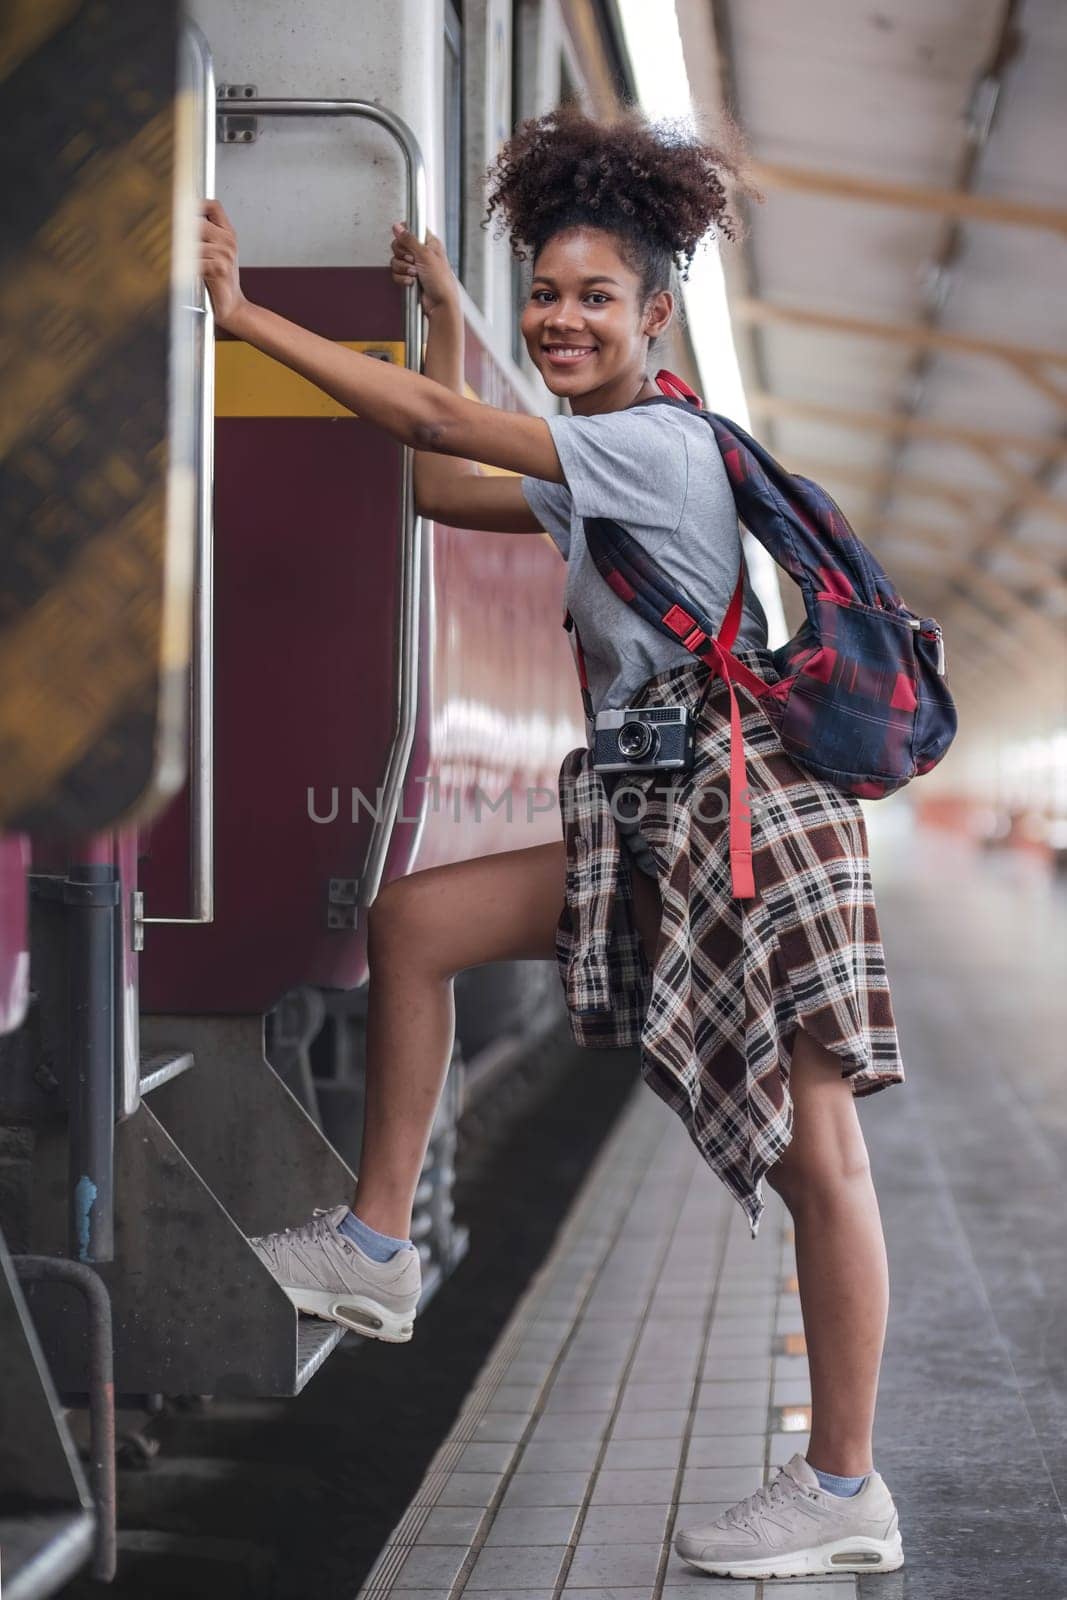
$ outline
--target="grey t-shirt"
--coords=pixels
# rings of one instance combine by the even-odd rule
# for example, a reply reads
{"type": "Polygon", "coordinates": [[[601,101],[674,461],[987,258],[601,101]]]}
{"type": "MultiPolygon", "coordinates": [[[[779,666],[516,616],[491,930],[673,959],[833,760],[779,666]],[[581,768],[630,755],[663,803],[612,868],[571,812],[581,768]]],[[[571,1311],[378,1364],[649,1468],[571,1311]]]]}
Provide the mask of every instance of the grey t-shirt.
{"type": "MultiPolygon", "coordinates": [[[[709,424],[697,415],[669,406],[639,404],[619,411],[588,416],[557,416],[546,419],[567,481],[563,484],[523,476],[521,483],[527,503],[569,563],[564,597],[581,634],[594,710],[626,707],[650,676],[694,659],[680,642],[675,643],[642,618],[608,587],[587,550],[582,518],[609,517],[631,534],[677,584],[705,609],[718,628],[736,586],[742,541],[734,501],[722,459],[709,424]]],[[[767,620],[745,568],[742,621],[735,645],[767,645],[767,620]]]]}

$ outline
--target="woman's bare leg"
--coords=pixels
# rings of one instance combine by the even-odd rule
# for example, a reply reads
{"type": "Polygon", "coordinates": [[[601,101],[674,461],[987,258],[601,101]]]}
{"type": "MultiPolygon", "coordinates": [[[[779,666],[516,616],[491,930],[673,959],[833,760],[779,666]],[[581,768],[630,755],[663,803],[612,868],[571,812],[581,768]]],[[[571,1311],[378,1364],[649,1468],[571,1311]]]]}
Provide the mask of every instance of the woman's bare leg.
{"type": "Polygon", "coordinates": [[[780,1193],[793,1217],[798,1280],[812,1391],[812,1426],[806,1459],[824,1472],[855,1477],[872,1471],[872,1432],[889,1302],[888,1265],[878,1203],[851,1087],[841,1076],[842,1061],[803,1030],[797,1030],[789,1081],[794,1102],[794,1136],[779,1162],[767,1172],[767,1182],[780,1193]]]}
{"type": "Polygon", "coordinates": [[[453,978],[458,972],[495,960],[552,959],[565,890],[565,848],[562,841],[417,872],[386,885],[369,912],[369,987],[365,1115],[361,1158],[353,1210],[372,1228],[395,1237],[408,1238],[414,1196],[452,1049],[454,1034],[453,978]]]}

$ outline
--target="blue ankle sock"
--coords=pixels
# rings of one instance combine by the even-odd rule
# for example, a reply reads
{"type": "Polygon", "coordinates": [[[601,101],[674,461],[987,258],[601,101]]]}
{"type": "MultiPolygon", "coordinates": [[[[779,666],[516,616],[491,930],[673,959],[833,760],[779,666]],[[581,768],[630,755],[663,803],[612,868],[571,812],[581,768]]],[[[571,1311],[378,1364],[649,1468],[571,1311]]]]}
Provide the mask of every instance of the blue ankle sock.
{"type": "Polygon", "coordinates": [[[853,1477],[835,1475],[823,1472],[812,1466],[821,1487],[828,1492],[843,1497],[851,1497],[860,1491],[867,1480],[869,1474],[853,1477]]]}
{"type": "Polygon", "coordinates": [[[339,1231],[360,1248],[368,1257],[378,1262],[387,1262],[401,1250],[413,1248],[411,1241],[396,1238],[380,1233],[362,1221],[349,1209],[339,1225],[339,1231]]]}

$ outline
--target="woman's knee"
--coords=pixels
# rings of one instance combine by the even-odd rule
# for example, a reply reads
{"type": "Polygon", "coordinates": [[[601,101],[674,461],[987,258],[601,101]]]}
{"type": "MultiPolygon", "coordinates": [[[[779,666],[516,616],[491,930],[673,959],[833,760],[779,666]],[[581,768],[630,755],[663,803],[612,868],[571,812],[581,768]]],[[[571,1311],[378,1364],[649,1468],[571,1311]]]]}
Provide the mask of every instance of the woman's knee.
{"type": "Polygon", "coordinates": [[[371,967],[397,953],[409,965],[416,962],[422,970],[435,970],[446,965],[442,943],[435,935],[435,922],[431,912],[433,897],[432,886],[424,881],[432,876],[432,869],[392,880],[380,890],[368,912],[368,954],[371,967]]]}
{"type": "Polygon", "coordinates": [[[367,925],[368,945],[372,953],[382,951],[401,934],[406,915],[407,896],[404,888],[405,880],[399,879],[387,884],[379,890],[367,913],[367,925]]]}
{"type": "Polygon", "coordinates": [[[858,1185],[866,1186],[870,1183],[871,1171],[868,1153],[861,1134],[854,1138],[845,1129],[823,1131],[829,1135],[808,1141],[796,1135],[779,1160],[765,1174],[768,1185],[777,1192],[790,1211],[801,1205],[812,1203],[823,1209],[854,1194],[858,1185]]]}
{"type": "Polygon", "coordinates": [[[783,1199],[789,1208],[813,1199],[821,1205],[831,1204],[836,1196],[853,1192],[856,1185],[870,1182],[870,1162],[850,1083],[842,1076],[841,1061],[804,1032],[798,1030],[791,1075],[793,1110],[791,1141],[777,1163],[766,1174],[767,1182],[783,1199]]]}

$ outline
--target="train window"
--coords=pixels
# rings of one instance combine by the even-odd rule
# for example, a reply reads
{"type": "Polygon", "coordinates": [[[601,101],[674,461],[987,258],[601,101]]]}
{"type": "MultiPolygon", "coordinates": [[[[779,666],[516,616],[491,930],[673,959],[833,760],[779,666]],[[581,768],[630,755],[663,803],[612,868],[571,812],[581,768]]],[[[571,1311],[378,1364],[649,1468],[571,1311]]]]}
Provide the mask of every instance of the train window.
{"type": "Polygon", "coordinates": [[[462,278],[463,219],[464,83],[464,54],[463,23],[460,10],[453,0],[444,0],[444,123],[445,247],[451,265],[457,276],[462,278]]]}
{"type": "MultiPolygon", "coordinates": [[[[536,4],[529,0],[512,0],[511,119],[513,131],[524,120],[538,114],[537,95],[540,20],[536,4]]],[[[529,361],[519,327],[519,320],[528,295],[533,263],[519,261],[513,257],[511,261],[512,333],[512,357],[517,365],[529,368],[529,361]]]]}

